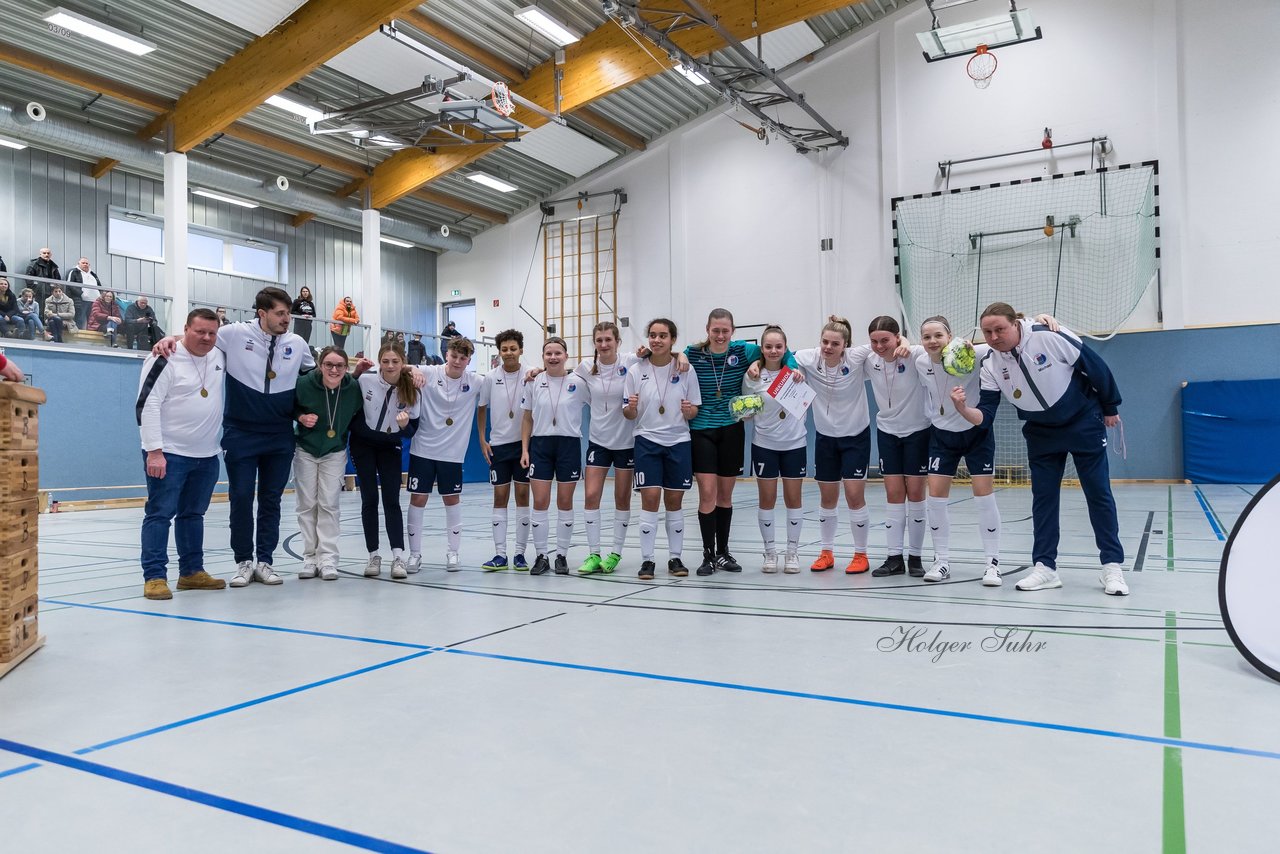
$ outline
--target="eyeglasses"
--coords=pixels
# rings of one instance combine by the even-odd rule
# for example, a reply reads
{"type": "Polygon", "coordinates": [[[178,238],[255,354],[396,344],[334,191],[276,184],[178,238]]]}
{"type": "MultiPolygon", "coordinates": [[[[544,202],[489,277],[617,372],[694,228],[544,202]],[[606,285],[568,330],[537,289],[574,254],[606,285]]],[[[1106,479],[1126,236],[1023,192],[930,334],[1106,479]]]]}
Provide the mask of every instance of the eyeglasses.
{"type": "Polygon", "coordinates": [[[322,363],[322,367],[329,369],[336,370],[345,369],[348,365],[341,363],[322,363]]]}

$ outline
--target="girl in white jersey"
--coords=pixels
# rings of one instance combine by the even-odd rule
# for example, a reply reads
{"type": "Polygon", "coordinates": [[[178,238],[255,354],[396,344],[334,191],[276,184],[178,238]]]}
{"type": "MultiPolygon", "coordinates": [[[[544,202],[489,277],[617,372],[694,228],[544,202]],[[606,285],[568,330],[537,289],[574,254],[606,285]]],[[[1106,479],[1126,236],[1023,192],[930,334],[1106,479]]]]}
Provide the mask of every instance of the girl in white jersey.
{"type": "Polygon", "coordinates": [[[693,479],[691,440],[688,422],[696,416],[701,402],[699,385],[693,372],[681,373],[671,353],[678,332],[673,321],[661,317],[649,322],[647,329],[649,355],[627,372],[623,417],[635,422],[635,487],[641,494],[640,536],[642,553],[641,579],[652,579],[655,574],[655,549],[658,504],[661,498],[666,508],[666,529],[669,547],[668,573],[677,577],[688,576],[688,571],[681,559],[684,525],[682,506],[684,493],[691,488],[693,479]]]}
{"type": "Polygon", "coordinates": [[[530,573],[536,575],[544,574],[552,568],[547,558],[548,536],[547,524],[552,479],[557,480],[557,548],[554,567],[556,574],[568,574],[567,554],[574,527],[573,498],[581,467],[581,447],[580,443],[582,412],[587,396],[586,384],[575,374],[566,371],[567,347],[562,338],[550,337],[542,349],[545,371],[527,383],[523,397],[522,455],[520,464],[528,468],[533,502],[531,525],[537,556],[530,573]]]}
{"type": "MultiPolygon", "coordinates": [[[[798,548],[803,522],[801,495],[807,460],[807,428],[805,418],[792,416],[766,392],[784,370],[783,360],[788,348],[785,334],[779,326],[767,326],[762,333],[760,344],[763,362],[758,372],[749,371],[742,381],[743,394],[761,394],[764,402],[764,409],[753,417],[752,466],[759,490],[758,522],[765,552],[762,571],[774,574],[778,569],[778,558],[775,546],[774,509],[776,504],[779,476],[783,482],[783,497],[787,512],[787,545],[783,567],[786,573],[800,572],[798,548]]],[[[799,378],[798,372],[792,372],[792,382],[799,378]]]]}

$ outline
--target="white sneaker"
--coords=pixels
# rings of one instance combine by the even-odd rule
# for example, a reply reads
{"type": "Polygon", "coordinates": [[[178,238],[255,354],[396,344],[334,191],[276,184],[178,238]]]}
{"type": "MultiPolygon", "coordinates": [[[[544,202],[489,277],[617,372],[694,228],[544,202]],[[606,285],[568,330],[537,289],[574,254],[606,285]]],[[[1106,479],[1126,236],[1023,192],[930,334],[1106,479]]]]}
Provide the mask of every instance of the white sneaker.
{"type": "Polygon", "coordinates": [[[1062,587],[1062,583],[1056,570],[1048,568],[1042,564],[1036,563],[1030,575],[1015,584],[1017,591],[1035,591],[1047,589],[1053,589],[1062,587]]]}
{"type": "Polygon", "coordinates": [[[393,559],[389,576],[393,579],[405,579],[408,575],[406,563],[402,558],[397,557],[393,559]]]}
{"type": "Polygon", "coordinates": [[[938,582],[946,580],[950,577],[949,567],[944,563],[935,562],[929,571],[924,574],[923,581],[928,582],[938,582]]]}
{"type": "Polygon", "coordinates": [[[1123,577],[1123,570],[1121,564],[1110,563],[1103,566],[1102,584],[1106,594],[1124,596],[1129,594],[1129,588],[1123,577]]]}
{"type": "Polygon", "coordinates": [[[258,562],[254,570],[254,580],[267,585],[279,585],[283,583],[283,579],[275,573],[271,564],[263,562],[258,562]]]}
{"type": "Polygon", "coordinates": [[[446,556],[446,571],[451,572],[457,572],[460,568],[460,562],[458,552],[448,552],[446,556]]]}
{"type": "Polygon", "coordinates": [[[419,572],[421,568],[422,558],[422,554],[411,554],[407,566],[408,573],[415,574],[419,572]]]}
{"type": "Polygon", "coordinates": [[[794,552],[788,552],[785,557],[784,568],[784,572],[788,574],[795,574],[800,572],[800,567],[798,553],[794,552]]]}
{"type": "Polygon", "coordinates": [[[365,577],[376,577],[380,575],[382,558],[377,553],[369,557],[364,573],[365,577]]]}
{"type": "Polygon", "coordinates": [[[318,565],[313,562],[305,562],[302,568],[296,576],[300,579],[308,579],[316,577],[319,573],[318,565]]]}
{"type": "Polygon", "coordinates": [[[989,587],[998,587],[1002,585],[1002,579],[997,564],[993,561],[989,561],[986,566],[982,580],[982,585],[989,587]]]}
{"type": "Polygon", "coordinates": [[[246,560],[238,563],[235,576],[229,581],[229,586],[235,588],[241,588],[246,586],[253,580],[254,572],[254,565],[253,561],[246,560]]]}
{"type": "Polygon", "coordinates": [[[778,570],[778,561],[776,552],[769,552],[764,557],[762,569],[763,573],[776,573],[778,570]]]}
{"type": "Polygon", "coordinates": [[[319,566],[319,575],[322,580],[328,581],[337,580],[338,576],[338,573],[335,566],[327,564],[319,566]]]}

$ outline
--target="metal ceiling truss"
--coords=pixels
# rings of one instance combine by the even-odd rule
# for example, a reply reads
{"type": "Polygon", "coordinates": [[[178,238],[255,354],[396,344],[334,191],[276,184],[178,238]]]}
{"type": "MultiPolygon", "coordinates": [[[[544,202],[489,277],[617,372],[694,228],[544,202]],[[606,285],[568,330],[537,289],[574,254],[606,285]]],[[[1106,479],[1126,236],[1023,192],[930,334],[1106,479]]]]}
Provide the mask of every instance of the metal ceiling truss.
{"type": "Polygon", "coordinates": [[[646,38],[687,71],[699,74],[728,102],[751,113],[763,125],[756,133],[766,142],[770,133],[784,139],[801,154],[834,147],[848,147],[849,139],[823,118],[807,101],[803,93],[795,92],[749,48],[740,41],[696,0],[676,0],[677,9],[645,6],[629,0],[603,0],[602,9],[621,26],[646,38]],[[726,44],[722,50],[732,61],[715,63],[699,60],[684,50],[672,40],[672,35],[696,27],[710,27],[726,44]],[[792,103],[816,122],[817,127],[804,127],[787,124],[778,117],[776,107],[792,103]],[[774,115],[765,112],[772,107],[774,115]]]}

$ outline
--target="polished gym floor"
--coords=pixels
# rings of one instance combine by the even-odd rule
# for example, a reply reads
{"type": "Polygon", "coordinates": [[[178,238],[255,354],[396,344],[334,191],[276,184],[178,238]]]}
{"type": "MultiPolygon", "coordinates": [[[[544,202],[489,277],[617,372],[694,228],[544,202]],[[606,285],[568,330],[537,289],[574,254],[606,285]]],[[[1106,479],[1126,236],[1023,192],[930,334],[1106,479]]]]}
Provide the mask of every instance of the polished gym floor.
{"type": "MultiPolygon", "coordinates": [[[[1230,644],[1217,610],[1217,571],[1225,537],[1256,487],[1116,486],[1131,597],[1104,597],[1082,494],[1064,490],[1063,589],[1021,594],[1012,585],[1025,571],[1031,536],[1029,489],[1002,489],[1004,587],[983,588],[973,505],[963,485],[953,492],[953,580],[943,583],[807,572],[817,552],[816,487],[806,485],[805,572],[791,576],[760,573],[754,483],[739,484],[733,536],[744,573],[639,582],[636,537],[617,575],[589,577],[481,572],[490,554],[488,488],[467,486],[464,572],[444,573],[441,506],[428,507],[429,548],[422,572],[402,581],[364,579],[357,495],[344,492],[342,577],[336,582],[296,579],[298,540],[289,495],[277,564],[284,586],[177,593],[171,602],[145,601],[137,558],[141,509],[73,512],[41,517],[40,626],[48,644],[0,681],[0,829],[10,851],[302,851],[341,850],[477,852],[782,851],[1275,851],[1280,814],[1270,806],[1280,783],[1280,686],[1254,671],[1230,644]]],[[[212,506],[206,533],[210,571],[230,578],[225,504],[212,506]]],[[[696,564],[696,520],[689,496],[686,562],[696,564]]],[[[869,487],[873,521],[882,518],[883,491],[869,487]]],[[[585,556],[580,514],[571,565],[585,556]]],[[[883,555],[883,530],[872,532],[873,566],[883,555]]],[[[843,524],[837,559],[849,557],[848,525],[843,524]]]]}

